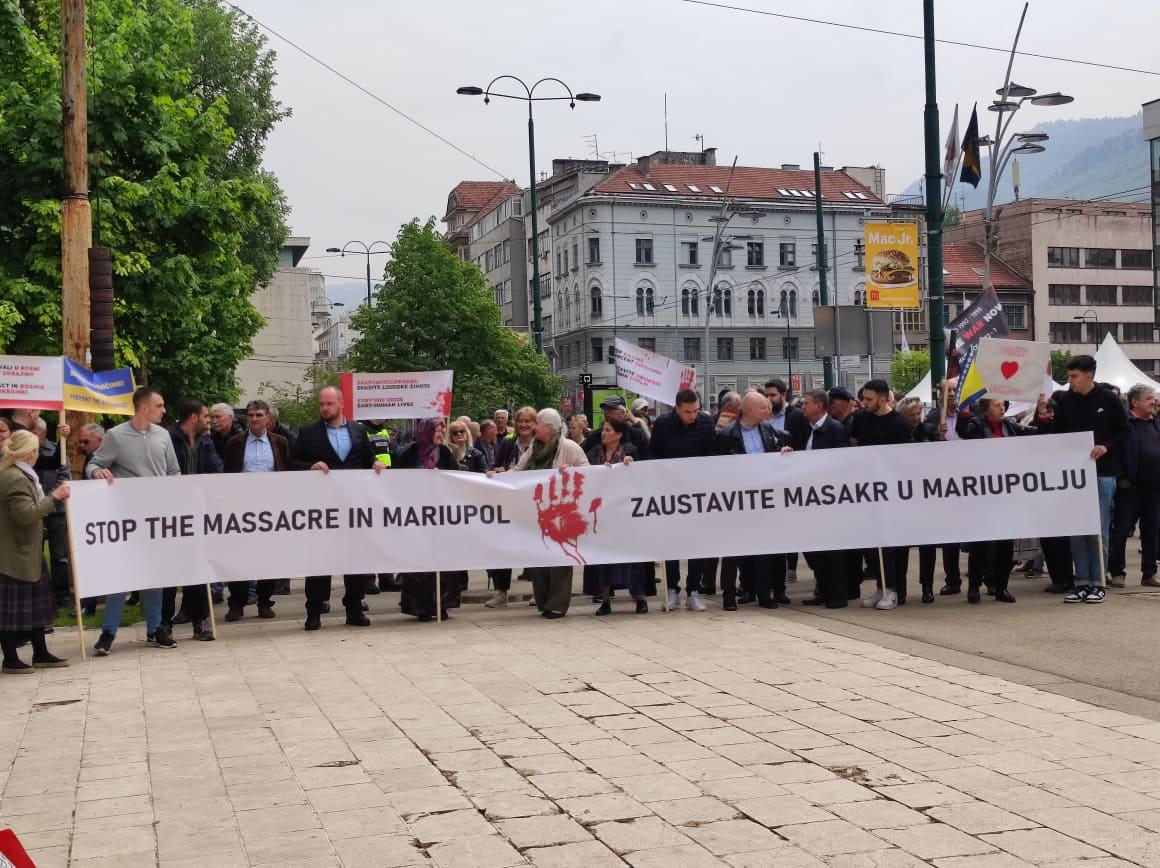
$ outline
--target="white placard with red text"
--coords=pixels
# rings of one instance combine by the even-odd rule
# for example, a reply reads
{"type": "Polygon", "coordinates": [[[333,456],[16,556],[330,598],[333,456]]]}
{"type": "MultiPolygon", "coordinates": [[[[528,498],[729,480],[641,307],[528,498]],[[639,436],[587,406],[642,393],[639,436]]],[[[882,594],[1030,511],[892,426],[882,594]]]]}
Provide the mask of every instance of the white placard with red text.
{"type": "Polygon", "coordinates": [[[395,373],[342,373],[341,379],[344,401],[344,413],[347,418],[355,420],[382,419],[416,419],[450,416],[452,397],[453,370],[395,373]]]}
{"type": "Polygon", "coordinates": [[[63,405],[63,359],[58,357],[2,355],[0,359],[0,407],[7,408],[61,410],[63,405]]]}
{"type": "Polygon", "coordinates": [[[993,399],[1034,403],[1043,391],[1045,378],[1050,373],[1050,344],[1036,342],[995,338],[982,338],[979,343],[974,363],[987,388],[985,397],[993,399]]]}
{"type": "Polygon", "coordinates": [[[70,535],[79,595],[86,597],[146,587],[295,576],[594,564],[1089,534],[1099,532],[1099,508],[1090,433],[671,460],[642,460],[626,465],[582,467],[574,470],[508,472],[495,475],[455,471],[411,470],[219,474],[74,482],[68,506],[70,535]]]}
{"type": "Polygon", "coordinates": [[[670,405],[674,404],[677,391],[688,388],[695,388],[696,370],[664,356],[642,348],[633,343],[617,338],[614,343],[617,386],[651,399],[670,405]]]}

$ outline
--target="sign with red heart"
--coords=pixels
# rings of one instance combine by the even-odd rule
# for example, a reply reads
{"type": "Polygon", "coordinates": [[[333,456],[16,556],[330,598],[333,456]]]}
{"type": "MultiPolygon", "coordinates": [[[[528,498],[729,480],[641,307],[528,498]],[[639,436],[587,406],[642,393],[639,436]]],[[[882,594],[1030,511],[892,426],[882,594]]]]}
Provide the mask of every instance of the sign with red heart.
{"type": "Polygon", "coordinates": [[[1044,343],[986,337],[979,341],[974,364],[986,387],[985,397],[1015,402],[1034,402],[1044,390],[1045,379],[1050,367],[1050,344],[1044,343]]]}

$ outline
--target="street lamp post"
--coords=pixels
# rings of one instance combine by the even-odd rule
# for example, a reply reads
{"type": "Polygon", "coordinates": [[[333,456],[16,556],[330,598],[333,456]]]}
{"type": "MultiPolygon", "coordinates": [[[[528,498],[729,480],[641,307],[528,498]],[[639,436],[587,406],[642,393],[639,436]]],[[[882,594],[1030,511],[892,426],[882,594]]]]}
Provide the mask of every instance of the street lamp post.
{"type": "Polygon", "coordinates": [[[528,106],[528,141],[530,180],[530,205],[532,225],[532,255],[533,335],[537,352],[543,354],[542,308],[541,281],[539,261],[538,207],[533,109],[533,102],[567,100],[573,110],[576,102],[595,102],[601,99],[599,95],[587,92],[573,93],[569,86],[557,78],[546,77],[529,86],[520,78],[510,75],[501,75],[492,80],[486,88],[475,86],[464,86],[457,89],[457,94],[471,96],[483,95],[485,104],[489,104],[491,97],[496,97],[526,101],[528,106]],[[517,83],[524,88],[525,95],[493,92],[492,87],[501,80],[509,80],[517,83]],[[547,82],[555,83],[564,89],[568,96],[535,96],[536,88],[547,82]]]}
{"type": "Polygon", "coordinates": [[[370,256],[379,253],[388,253],[391,246],[384,241],[375,241],[369,245],[361,241],[348,241],[342,248],[332,247],[325,249],[329,253],[338,253],[344,257],[348,252],[354,255],[365,255],[366,262],[367,308],[372,305],[372,285],[370,256]],[[348,250],[353,245],[359,245],[362,249],[348,250]],[[375,250],[376,245],[383,245],[383,250],[375,250]]]}
{"type": "MultiPolygon", "coordinates": [[[[1093,322],[1098,325],[1099,323],[1097,311],[1089,308],[1080,315],[1073,316],[1073,319],[1084,323],[1093,322]],[[1087,318],[1090,313],[1091,319],[1087,318]]],[[[1097,351],[1100,345],[1100,339],[1099,329],[1093,331],[1093,342],[1097,351]]]]}
{"type": "MultiPolygon", "coordinates": [[[[779,304],[779,316],[784,318],[786,326],[786,339],[785,352],[787,363],[787,399],[793,395],[792,364],[792,359],[793,355],[791,343],[791,324],[788,297],[779,304]]],[[[874,358],[871,354],[871,363],[874,358]]]]}
{"type": "Polygon", "coordinates": [[[991,253],[998,240],[994,206],[1000,180],[1010,161],[1015,155],[1029,155],[1044,152],[1043,143],[1050,137],[1042,132],[1018,133],[1008,138],[1012,122],[1019,109],[1028,101],[1037,106],[1057,106],[1071,103],[1075,98],[1058,92],[1040,94],[1036,89],[1011,82],[1011,70],[1029,3],[1025,3],[1012,47],[1003,86],[995,92],[999,98],[987,108],[997,114],[995,136],[981,138],[980,145],[987,145],[989,160],[987,195],[983,218],[984,228],[984,264],[983,289],[990,288],[990,267],[991,253]]]}

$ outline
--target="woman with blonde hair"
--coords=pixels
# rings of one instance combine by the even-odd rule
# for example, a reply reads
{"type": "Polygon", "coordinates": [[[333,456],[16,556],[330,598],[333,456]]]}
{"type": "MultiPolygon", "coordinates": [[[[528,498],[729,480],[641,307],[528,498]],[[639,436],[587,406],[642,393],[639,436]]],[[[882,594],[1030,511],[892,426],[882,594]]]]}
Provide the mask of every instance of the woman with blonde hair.
{"type": "Polygon", "coordinates": [[[458,465],[458,469],[473,472],[485,473],[488,469],[485,465],[484,454],[474,447],[474,442],[468,424],[458,419],[447,425],[447,441],[446,445],[454,457],[458,465]]]}
{"type": "Polygon", "coordinates": [[[2,673],[7,674],[31,674],[34,668],[55,668],[69,665],[68,661],[56,657],[48,651],[43,630],[55,620],[57,608],[44,559],[43,519],[70,495],[68,482],[61,483],[46,497],[33,466],[38,456],[40,443],[36,435],[27,430],[14,431],[0,446],[0,646],[3,652],[2,673]],[[16,648],[26,639],[33,647],[32,667],[19,659],[16,648]]]}

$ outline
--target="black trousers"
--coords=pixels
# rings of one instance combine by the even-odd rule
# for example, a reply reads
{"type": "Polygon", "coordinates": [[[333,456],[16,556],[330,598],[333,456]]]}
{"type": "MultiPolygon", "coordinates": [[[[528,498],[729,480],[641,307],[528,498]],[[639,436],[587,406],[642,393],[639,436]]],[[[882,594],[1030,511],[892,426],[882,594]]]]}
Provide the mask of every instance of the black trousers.
{"type": "MultiPolygon", "coordinates": [[[[305,581],[306,611],[308,615],[321,614],[322,603],[330,600],[332,576],[307,576],[305,581]]],[[[349,614],[361,614],[361,605],[364,599],[368,574],[352,574],[343,576],[345,592],[341,603],[349,614]]]]}
{"type": "Polygon", "coordinates": [[[53,591],[57,599],[72,599],[67,528],[66,514],[53,512],[44,519],[44,528],[49,551],[49,562],[53,591]]]}
{"type": "Polygon", "coordinates": [[[1134,487],[1128,488],[1116,488],[1108,565],[1108,574],[1121,575],[1126,572],[1126,545],[1133,526],[1138,519],[1140,526],[1140,539],[1142,551],[1141,568],[1143,577],[1154,576],[1156,572],[1158,534],[1160,534],[1160,489],[1134,487]]]}
{"type": "MultiPolygon", "coordinates": [[[[247,603],[250,583],[246,581],[234,581],[228,583],[229,596],[227,605],[231,608],[244,608],[247,603]]],[[[269,579],[257,581],[257,602],[259,607],[269,607],[272,603],[272,599],[276,584],[280,580],[269,579]]]]}
{"type": "Polygon", "coordinates": [[[486,571],[491,580],[496,591],[509,591],[511,587],[512,577],[512,569],[491,569],[486,571]]]}
{"type": "Polygon", "coordinates": [[[747,583],[748,577],[741,570],[742,557],[730,556],[721,559],[720,568],[720,585],[723,596],[736,596],[737,581],[740,573],[742,591],[753,593],[753,588],[747,583]]]}
{"type": "Polygon", "coordinates": [[[1053,584],[1064,586],[1074,586],[1074,564],[1072,559],[1069,538],[1065,537],[1040,538],[1040,545],[1043,552],[1047,570],[1053,584]]]}
{"type": "MultiPolygon", "coordinates": [[[[885,584],[887,589],[894,590],[898,596],[899,600],[905,600],[907,595],[907,578],[910,547],[886,547],[881,550],[882,554],[881,562],[885,570],[885,584]]],[[[877,569],[879,564],[878,555],[878,550],[868,550],[868,555],[877,569]]]]}
{"type": "Polygon", "coordinates": [[[736,578],[740,575],[742,587],[756,597],[759,602],[768,602],[771,598],[771,590],[776,586],[780,588],[779,594],[784,594],[785,578],[784,555],[752,555],[725,558],[722,563],[722,596],[728,599],[736,597],[736,578]]]}
{"type": "MultiPolygon", "coordinates": [[[[700,592],[702,587],[702,580],[707,573],[715,583],[717,559],[713,558],[688,559],[688,570],[686,580],[686,593],[700,592]]],[[[680,589],[680,574],[679,561],[668,559],[665,563],[667,585],[669,589],[680,589]]]]}
{"type": "MultiPolygon", "coordinates": [[[[842,551],[824,551],[822,552],[805,552],[804,557],[807,564],[813,572],[817,583],[817,594],[827,607],[833,608],[846,606],[849,595],[848,573],[850,561],[849,553],[842,551]]],[[[861,561],[860,555],[856,562],[860,573],[861,561]]]]}
{"type": "Polygon", "coordinates": [[[985,583],[997,591],[1007,591],[1011,571],[1014,564],[1013,555],[1014,547],[1013,540],[1004,540],[971,542],[968,554],[968,573],[969,583],[972,588],[978,588],[985,583]]]}
{"type": "Polygon", "coordinates": [[[952,587],[961,587],[960,557],[961,547],[957,542],[940,546],[926,545],[919,547],[919,556],[920,584],[925,587],[933,585],[937,550],[941,547],[944,573],[946,577],[946,584],[952,587]]]}
{"type": "MultiPolygon", "coordinates": [[[[182,587],[182,607],[191,620],[195,622],[207,620],[209,616],[209,593],[206,584],[186,586],[182,587]]],[[[176,595],[179,588],[173,587],[163,588],[161,622],[168,627],[172,625],[176,609],[176,595]]]]}

